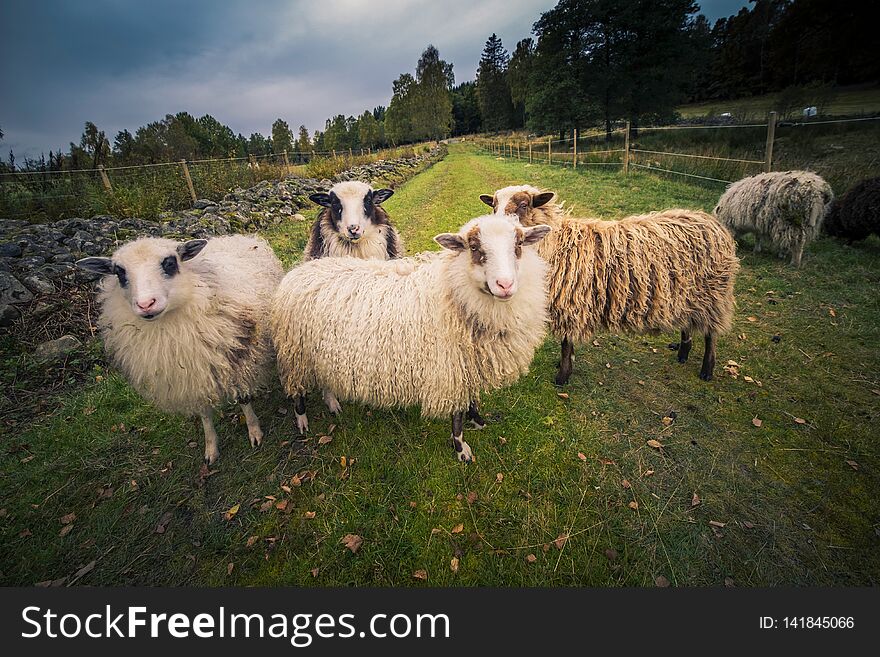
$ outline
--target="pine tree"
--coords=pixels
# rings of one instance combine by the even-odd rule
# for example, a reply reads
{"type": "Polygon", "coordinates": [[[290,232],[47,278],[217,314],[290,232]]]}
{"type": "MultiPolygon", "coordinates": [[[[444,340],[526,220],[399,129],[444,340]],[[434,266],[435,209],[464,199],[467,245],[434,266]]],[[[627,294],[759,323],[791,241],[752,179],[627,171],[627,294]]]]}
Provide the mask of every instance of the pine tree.
{"type": "Polygon", "coordinates": [[[513,124],[513,109],[507,76],[508,54],[504,49],[501,41],[494,32],[486,43],[481,57],[477,74],[477,96],[485,130],[496,132],[510,128],[513,124]]]}
{"type": "Polygon", "coordinates": [[[279,154],[285,151],[293,151],[293,137],[289,125],[279,117],[272,125],[271,135],[272,149],[275,154],[279,154]]]}

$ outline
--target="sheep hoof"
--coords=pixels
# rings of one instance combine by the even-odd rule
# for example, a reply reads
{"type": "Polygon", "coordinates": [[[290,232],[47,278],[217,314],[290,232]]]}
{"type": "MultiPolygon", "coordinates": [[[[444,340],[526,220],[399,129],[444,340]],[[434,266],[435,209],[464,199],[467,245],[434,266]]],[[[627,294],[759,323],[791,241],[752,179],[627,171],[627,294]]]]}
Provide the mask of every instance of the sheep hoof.
{"type": "Polygon", "coordinates": [[[487,426],[486,425],[485,421],[481,421],[476,419],[470,419],[469,421],[473,428],[479,430],[483,429],[487,426]]]}
{"type": "Polygon", "coordinates": [[[567,384],[570,377],[570,373],[561,373],[561,372],[556,375],[555,380],[555,385],[562,386],[567,384]]]}
{"type": "Polygon", "coordinates": [[[713,373],[711,372],[706,373],[704,372],[700,372],[699,377],[701,380],[706,381],[711,381],[713,378],[713,373]]]}
{"type": "Polygon", "coordinates": [[[253,448],[258,447],[262,444],[263,434],[260,428],[249,432],[248,431],[250,444],[253,448]]]}
{"type": "Polygon", "coordinates": [[[678,356],[677,361],[682,364],[686,363],[688,360],[688,356],[680,356],[682,355],[678,356]]]}
{"type": "Polygon", "coordinates": [[[219,451],[215,451],[211,452],[206,452],[204,458],[204,463],[209,466],[215,464],[219,458],[219,451]]]}
{"type": "Polygon", "coordinates": [[[296,414],[296,421],[298,430],[301,435],[307,433],[309,429],[307,416],[304,414],[296,414]]]}
{"type": "Polygon", "coordinates": [[[330,412],[335,415],[338,415],[342,410],[341,406],[338,400],[333,393],[326,391],[323,393],[323,397],[325,404],[330,412]]]}
{"type": "Polygon", "coordinates": [[[456,452],[456,456],[459,461],[465,463],[470,463],[474,461],[473,453],[469,445],[463,440],[454,438],[454,447],[456,452]]]}

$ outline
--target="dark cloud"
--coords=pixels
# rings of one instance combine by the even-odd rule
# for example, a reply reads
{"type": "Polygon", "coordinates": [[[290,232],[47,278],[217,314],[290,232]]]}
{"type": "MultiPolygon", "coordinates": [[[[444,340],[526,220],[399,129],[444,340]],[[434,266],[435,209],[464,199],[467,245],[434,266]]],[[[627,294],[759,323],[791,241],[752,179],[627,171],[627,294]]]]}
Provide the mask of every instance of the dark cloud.
{"type": "MultiPolygon", "coordinates": [[[[354,115],[389,101],[394,77],[413,68],[424,46],[433,42],[445,60],[454,62],[457,81],[473,79],[485,38],[495,31],[509,50],[530,32],[540,13],[553,7],[555,0],[382,0],[342,0],[233,2],[150,0],[146,2],[123,2],[119,0],[59,1],[7,0],[0,11],[0,124],[5,134],[3,149],[14,148],[19,157],[61,147],[78,138],[84,122],[90,119],[111,135],[124,128],[131,129],[183,109],[197,116],[208,112],[240,133],[269,132],[272,121],[279,116],[295,127],[303,123],[311,130],[323,128],[324,119],[336,113],[354,115]]],[[[718,0],[703,3],[710,18],[732,13],[744,3],[718,0]]]]}

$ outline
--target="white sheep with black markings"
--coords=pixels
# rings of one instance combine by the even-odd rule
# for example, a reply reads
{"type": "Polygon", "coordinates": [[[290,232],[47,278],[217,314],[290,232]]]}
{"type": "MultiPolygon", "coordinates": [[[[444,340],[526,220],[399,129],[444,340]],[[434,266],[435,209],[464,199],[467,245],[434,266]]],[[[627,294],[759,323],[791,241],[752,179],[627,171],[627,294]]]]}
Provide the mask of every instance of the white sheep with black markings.
{"type": "Polygon", "coordinates": [[[745,178],[730,185],[721,197],[714,210],[715,215],[721,223],[736,232],[755,232],[754,252],[759,252],[766,240],[771,248],[780,254],[790,253],[792,265],[799,268],[805,246],[819,235],[822,222],[834,198],[832,187],[822,178],[811,171],[792,171],[764,173],[745,178]]]}
{"type": "Polygon", "coordinates": [[[547,317],[546,265],[531,246],[541,240],[549,230],[548,226],[521,227],[502,218],[487,216],[471,220],[457,233],[440,234],[435,239],[445,250],[412,258],[384,261],[349,258],[327,258],[304,263],[290,271],[279,286],[272,305],[270,322],[279,373],[285,391],[296,399],[299,431],[308,430],[303,394],[318,387],[340,398],[383,408],[420,405],[423,417],[437,418],[452,415],[452,442],[459,460],[469,462],[473,453],[461,434],[465,415],[473,419],[481,392],[509,385],[529,369],[534,353],[545,337],[547,317]]]}
{"type": "Polygon", "coordinates": [[[250,401],[252,396],[271,385],[273,351],[266,321],[272,296],[284,272],[270,246],[260,238],[235,235],[180,243],[169,239],[142,238],[121,246],[110,258],[89,257],[76,262],[81,268],[105,275],[99,286],[98,300],[101,306],[99,326],[110,360],[138,392],[162,411],[201,416],[205,438],[205,461],[210,464],[218,459],[217,435],[212,420],[213,408],[224,402],[239,401],[245,417],[252,446],[261,444],[263,433],[250,401]]]}

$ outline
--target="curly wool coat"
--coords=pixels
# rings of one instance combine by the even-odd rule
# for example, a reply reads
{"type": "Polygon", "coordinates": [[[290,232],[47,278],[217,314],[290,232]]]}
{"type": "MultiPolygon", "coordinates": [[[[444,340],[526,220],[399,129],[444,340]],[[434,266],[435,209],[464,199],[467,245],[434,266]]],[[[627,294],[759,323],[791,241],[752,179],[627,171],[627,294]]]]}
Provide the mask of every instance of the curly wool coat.
{"type": "Polygon", "coordinates": [[[761,238],[766,238],[774,250],[780,253],[791,253],[792,265],[799,266],[804,247],[819,235],[822,222],[834,196],[830,185],[817,174],[807,171],[787,171],[764,173],[743,179],[730,185],[721,197],[713,212],[719,221],[735,232],[757,232],[755,251],[761,250],[761,238]]]}
{"type": "Polygon", "coordinates": [[[546,265],[531,247],[523,249],[519,272],[520,290],[506,303],[475,289],[468,273],[470,254],[445,251],[390,261],[330,258],[303,263],[287,274],[276,292],[270,321],[282,385],[289,395],[302,394],[318,386],[340,398],[386,408],[420,404],[423,417],[439,418],[464,409],[484,391],[509,385],[528,370],[535,351],[545,338],[547,316],[546,265]]]}
{"type": "Polygon", "coordinates": [[[873,233],[880,234],[880,176],[861,181],[848,190],[845,194],[834,201],[824,222],[824,229],[829,235],[853,241],[858,241],[866,238],[873,233]]]}
{"type": "MultiPolygon", "coordinates": [[[[236,235],[210,239],[199,256],[180,264],[180,270],[173,280],[174,306],[151,322],[136,318],[115,276],[106,276],[100,284],[98,299],[102,307],[99,324],[106,351],[113,363],[140,394],[163,411],[192,415],[204,412],[221,402],[242,400],[270,387],[272,380],[273,351],[267,324],[270,300],[283,274],[281,265],[270,246],[260,238],[236,235]]],[[[114,262],[124,264],[153,257],[157,251],[173,251],[177,243],[171,240],[146,238],[124,245],[113,256],[114,262]]]]}

